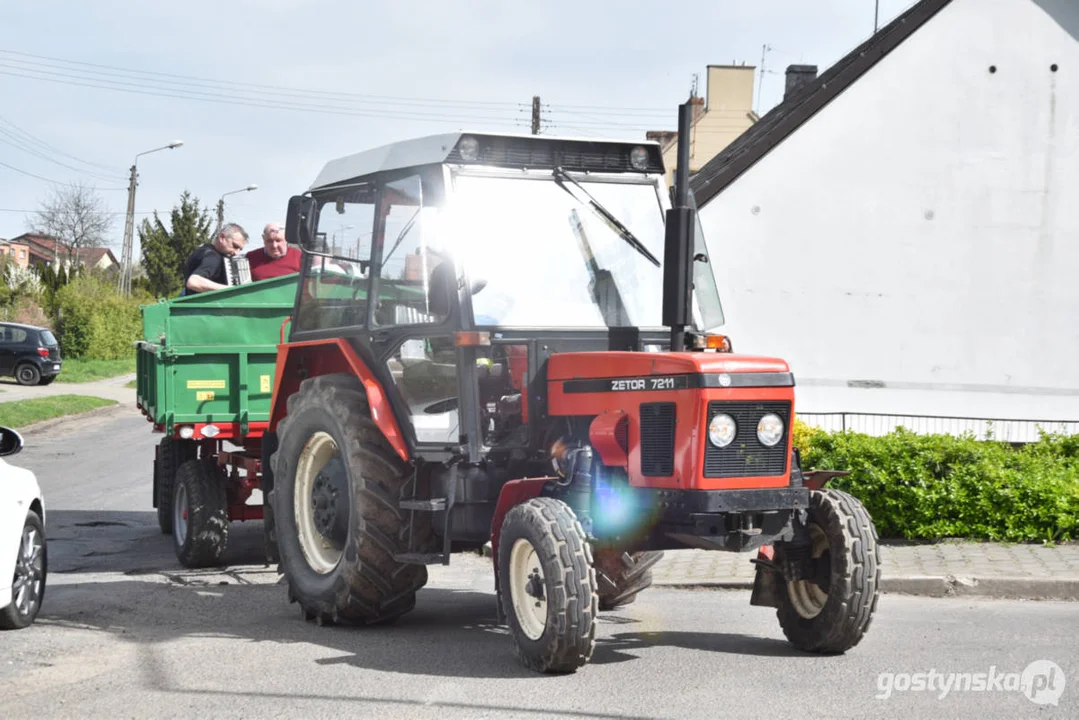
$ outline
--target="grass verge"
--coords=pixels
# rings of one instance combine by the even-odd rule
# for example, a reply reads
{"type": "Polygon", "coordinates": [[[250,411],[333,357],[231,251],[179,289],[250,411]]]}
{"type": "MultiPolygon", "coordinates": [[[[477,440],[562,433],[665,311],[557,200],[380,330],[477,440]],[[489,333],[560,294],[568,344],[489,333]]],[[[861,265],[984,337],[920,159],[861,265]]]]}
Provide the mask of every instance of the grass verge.
{"type": "Polygon", "coordinates": [[[43,421],[65,416],[86,412],[99,408],[118,404],[115,400],[79,395],[56,395],[32,399],[0,403],[0,426],[17,428],[43,421]]]}
{"type": "Polygon", "coordinates": [[[56,383],[81,383],[110,378],[135,372],[136,368],[136,362],[135,357],[125,359],[110,360],[65,359],[60,374],[57,378],[56,383]]]}
{"type": "Polygon", "coordinates": [[[137,379],[133,380],[126,384],[126,387],[129,388],[137,389],[137,379]]]}

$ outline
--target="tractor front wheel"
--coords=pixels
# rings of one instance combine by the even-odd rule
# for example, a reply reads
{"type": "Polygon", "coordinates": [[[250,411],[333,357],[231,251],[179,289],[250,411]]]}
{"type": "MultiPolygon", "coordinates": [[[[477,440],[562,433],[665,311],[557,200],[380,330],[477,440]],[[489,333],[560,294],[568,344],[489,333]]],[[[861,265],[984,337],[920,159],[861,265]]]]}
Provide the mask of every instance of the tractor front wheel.
{"type": "Polygon", "coordinates": [[[531,499],[512,508],[505,518],[499,538],[498,557],[498,588],[519,661],[528,668],[540,672],[573,672],[590,660],[594,649],[596,617],[598,613],[598,591],[591,550],[582,527],[570,507],[558,499],[541,497],[531,499]]]}
{"type": "Polygon", "coordinates": [[[290,602],[298,602],[306,619],[321,624],[363,625],[391,621],[414,609],[417,591],[426,584],[427,567],[398,562],[394,555],[407,552],[410,538],[421,548],[431,543],[430,523],[418,517],[413,529],[410,513],[397,507],[411,476],[408,468],[395,453],[372,418],[364,388],[352,375],[334,374],[305,379],[297,392],[288,398],[287,415],[278,426],[276,450],[271,457],[273,486],[269,492],[280,572],[287,578],[290,602]]]}
{"type": "MultiPolygon", "coordinates": [[[[778,618],[785,636],[796,647],[805,651],[826,654],[841,654],[858,644],[869,627],[879,599],[880,561],[876,530],[866,509],[857,499],[844,492],[831,488],[811,492],[808,515],[809,547],[808,577],[780,582],[778,590],[778,618]]],[[[777,553],[790,552],[789,546],[778,545],[777,553]]]]}

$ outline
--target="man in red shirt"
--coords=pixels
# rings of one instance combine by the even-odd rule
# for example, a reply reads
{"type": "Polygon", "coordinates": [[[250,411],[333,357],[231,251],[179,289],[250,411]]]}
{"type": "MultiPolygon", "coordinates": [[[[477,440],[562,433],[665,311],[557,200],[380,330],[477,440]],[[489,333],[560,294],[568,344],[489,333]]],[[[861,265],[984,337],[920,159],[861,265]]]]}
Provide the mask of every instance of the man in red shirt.
{"type": "Polygon", "coordinates": [[[249,265],[252,280],[257,281],[280,276],[300,271],[302,254],[297,248],[288,246],[283,229],[279,223],[270,223],[265,226],[262,236],[265,247],[253,250],[246,255],[249,265]]]}

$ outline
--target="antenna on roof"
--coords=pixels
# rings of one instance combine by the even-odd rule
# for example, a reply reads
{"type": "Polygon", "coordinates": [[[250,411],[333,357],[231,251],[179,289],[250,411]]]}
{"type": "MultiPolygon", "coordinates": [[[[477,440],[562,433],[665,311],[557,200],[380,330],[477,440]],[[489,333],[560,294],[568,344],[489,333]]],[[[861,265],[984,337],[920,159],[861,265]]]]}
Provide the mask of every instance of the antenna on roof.
{"type": "Polygon", "coordinates": [[[760,75],[758,83],[758,92],[756,112],[758,116],[760,115],[761,99],[762,86],[765,73],[766,52],[773,50],[771,46],[765,43],[762,47],[762,57],[760,71],[760,75]]]}
{"type": "Polygon", "coordinates": [[[699,73],[694,73],[692,82],[691,87],[691,98],[696,98],[697,96],[699,77],[699,73]]]}

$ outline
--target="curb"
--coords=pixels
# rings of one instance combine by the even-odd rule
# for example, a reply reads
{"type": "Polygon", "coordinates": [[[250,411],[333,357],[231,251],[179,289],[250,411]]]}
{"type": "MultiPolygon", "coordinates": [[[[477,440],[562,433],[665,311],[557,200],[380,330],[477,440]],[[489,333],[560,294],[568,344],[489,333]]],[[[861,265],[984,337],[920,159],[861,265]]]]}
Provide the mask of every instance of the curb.
{"type": "MultiPolygon", "coordinates": [[[[909,576],[893,577],[883,576],[881,580],[881,593],[939,598],[966,597],[1024,600],[1079,601],[1079,577],[1065,578],[935,576],[909,576]]],[[[720,580],[681,581],[677,580],[655,580],[652,587],[689,590],[752,590],[753,584],[752,579],[728,579],[720,580]]],[[[491,547],[489,543],[483,546],[482,557],[491,557],[491,547]]]]}
{"type": "Polygon", "coordinates": [[[123,409],[127,407],[124,403],[118,402],[114,405],[108,405],[80,413],[65,415],[58,417],[19,427],[14,429],[25,437],[30,433],[35,433],[51,429],[55,427],[75,420],[86,419],[99,415],[103,415],[123,409]]]}
{"type": "MultiPolygon", "coordinates": [[[[881,592],[888,594],[908,595],[939,598],[960,597],[976,597],[1001,599],[1079,601],[1079,578],[1051,579],[1016,577],[993,577],[989,578],[942,576],[910,576],[906,577],[882,577],[881,582],[881,592]]],[[[673,589],[751,590],[753,581],[732,579],[685,582],[675,581],[655,581],[652,586],[673,589]]]]}

